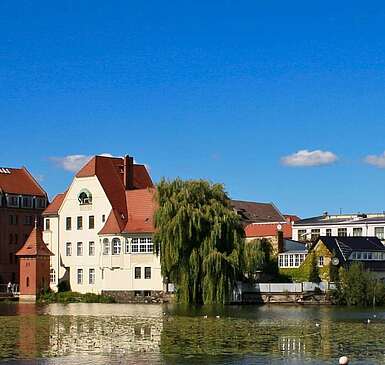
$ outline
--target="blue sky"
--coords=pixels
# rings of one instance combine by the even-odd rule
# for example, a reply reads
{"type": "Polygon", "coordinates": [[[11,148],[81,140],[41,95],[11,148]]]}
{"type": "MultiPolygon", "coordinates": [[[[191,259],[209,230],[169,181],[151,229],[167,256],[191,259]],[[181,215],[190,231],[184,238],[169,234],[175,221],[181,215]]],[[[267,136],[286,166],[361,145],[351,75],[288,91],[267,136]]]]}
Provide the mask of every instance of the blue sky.
{"type": "Polygon", "coordinates": [[[68,156],[107,153],[120,156],[127,153],[149,166],[153,179],[157,182],[161,177],[204,178],[223,183],[232,198],[275,202],[282,212],[297,214],[303,217],[328,212],[384,211],[385,147],[385,4],[380,1],[363,2],[341,1],[161,1],[43,1],[5,1],[0,2],[0,165],[9,167],[25,165],[37,176],[51,196],[64,190],[74,175],[62,167],[68,156]]]}

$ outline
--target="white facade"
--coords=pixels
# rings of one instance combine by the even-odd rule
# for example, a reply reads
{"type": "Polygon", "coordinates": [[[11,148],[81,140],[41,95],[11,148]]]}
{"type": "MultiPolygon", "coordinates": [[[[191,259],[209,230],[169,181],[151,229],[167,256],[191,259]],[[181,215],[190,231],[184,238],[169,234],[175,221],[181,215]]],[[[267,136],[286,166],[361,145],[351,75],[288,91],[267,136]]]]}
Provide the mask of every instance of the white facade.
{"type": "Polygon", "coordinates": [[[65,196],[58,213],[45,216],[45,229],[43,235],[44,240],[54,255],[51,259],[51,287],[55,291],[60,280],[68,280],[71,286],[71,290],[82,293],[99,293],[110,290],[139,291],[163,291],[163,283],[159,258],[152,253],[152,234],[132,234],[102,235],[98,233],[103,227],[112,209],[109,200],[96,176],[79,178],[75,177],[65,196]],[[79,195],[85,192],[91,195],[81,204],[79,200],[79,195]]]}
{"type": "Polygon", "coordinates": [[[318,236],[353,236],[376,237],[383,241],[385,237],[385,215],[381,213],[382,214],[372,214],[364,215],[360,214],[344,215],[325,215],[320,217],[301,220],[294,223],[292,229],[292,236],[293,240],[300,241],[312,240],[318,236]]]}

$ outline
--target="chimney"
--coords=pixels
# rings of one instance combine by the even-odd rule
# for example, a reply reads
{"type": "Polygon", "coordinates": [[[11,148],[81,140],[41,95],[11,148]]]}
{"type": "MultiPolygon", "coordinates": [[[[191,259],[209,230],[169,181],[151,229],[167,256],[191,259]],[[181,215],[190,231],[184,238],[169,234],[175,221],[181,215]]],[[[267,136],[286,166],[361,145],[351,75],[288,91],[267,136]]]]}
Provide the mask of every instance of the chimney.
{"type": "Polygon", "coordinates": [[[284,248],[283,246],[284,240],[284,238],[283,231],[279,229],[277,231],[277,245],[278,253],[282,253],[284,248]]]}
{"type": "Polygon", "coordinates": [[[133,181],[133,173],[134,175],[133,168],[133,157],[131,157],[128,155],[127,154],[124,158],[124,185],[126,190],[131,190],[134,188],[133,181]]]}

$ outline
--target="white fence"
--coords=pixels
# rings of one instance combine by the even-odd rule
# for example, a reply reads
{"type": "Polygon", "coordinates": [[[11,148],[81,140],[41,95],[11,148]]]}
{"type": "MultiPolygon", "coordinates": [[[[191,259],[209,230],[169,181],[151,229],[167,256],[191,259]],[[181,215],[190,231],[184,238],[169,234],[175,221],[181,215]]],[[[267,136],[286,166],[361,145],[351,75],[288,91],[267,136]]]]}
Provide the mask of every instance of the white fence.
{"type": "Polygon", "coordinates": [[[239,302],[242,300],[242,294],[246,292],[249,293],[272,294],[299,294],[309,292],[319,291],[324,293],[330,290],[335,289],[335,283],[324,282],[316,283],[311,282],[293,283],[260,283],[250,284],[238,282],[235,289],[234,288],[233,299],[234,301],[239,302]]]}

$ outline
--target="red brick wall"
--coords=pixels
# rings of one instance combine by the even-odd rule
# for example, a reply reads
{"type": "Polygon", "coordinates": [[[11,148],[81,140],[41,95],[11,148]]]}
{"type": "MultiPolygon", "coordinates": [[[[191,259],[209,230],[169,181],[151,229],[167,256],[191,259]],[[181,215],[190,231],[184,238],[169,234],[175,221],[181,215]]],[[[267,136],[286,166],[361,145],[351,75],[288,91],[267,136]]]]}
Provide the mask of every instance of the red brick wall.
{"type": "Polygon", "coordinates": [[[15,254],[24,244],[34,226],[34,222],[36,215],[42,223],[41,213],[42,215],[42,210],[32,209],[18,209],[14,208],[0,207],[0,283],[7,284],[9,281],[19,283],[19,272],[18,261],[15,254]],[[17,225],[14,224],[10,225],[9,215],[18,216],[18,221],[17,225]],[[25,225],[25,216],[32,216],[32,224],[28,225],[25,225]],[[12,243],[10,243],[10,235],[12,235],[12,243]],[[17,235],[17,243],[15,243],[15,235],[17,235]]]}

